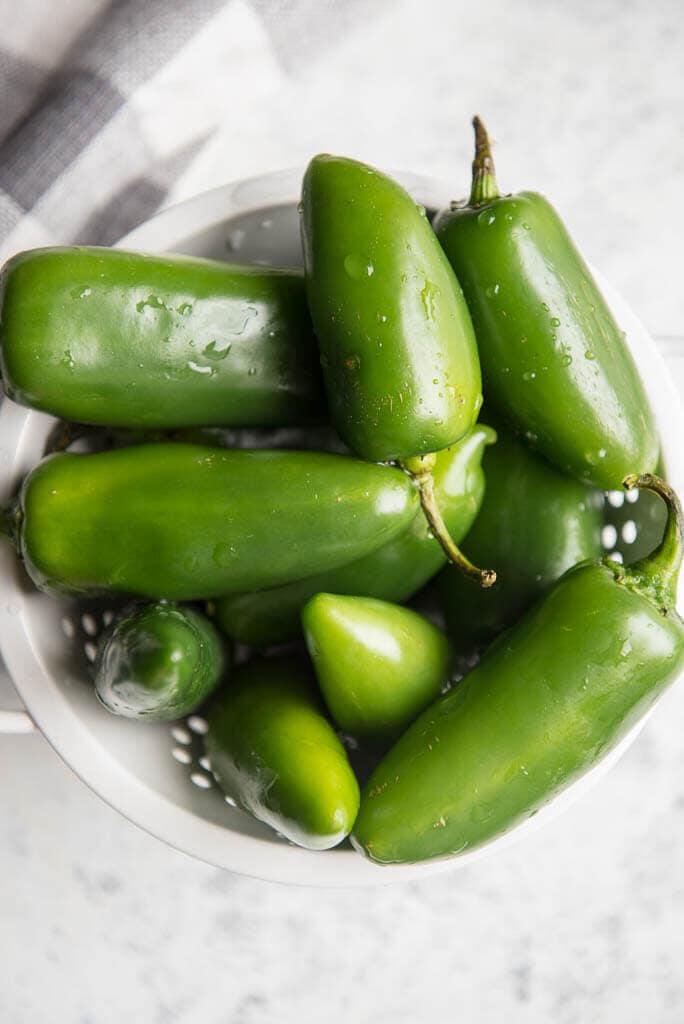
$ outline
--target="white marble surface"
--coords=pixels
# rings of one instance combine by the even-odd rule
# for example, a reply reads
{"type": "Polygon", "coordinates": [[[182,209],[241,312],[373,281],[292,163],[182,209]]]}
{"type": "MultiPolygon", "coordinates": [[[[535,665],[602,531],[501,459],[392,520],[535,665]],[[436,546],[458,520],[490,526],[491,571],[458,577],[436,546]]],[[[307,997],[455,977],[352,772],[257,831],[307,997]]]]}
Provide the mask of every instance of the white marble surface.
{"type": "Polygon", "coordinates": [[[120,818],[80,784],[39,737],[4,738],[0,744],[1,811],[0,822],[0,999],[6,1024],[119,1024],[124,1020],[154,1024],[291,1024],[319,1020],[402,1024],[419,1020],[575,1024],[594,1022],[680,1024],[684,1007],[684,749],[681,739],[684,714],[684,687],[667,695],[636,744],[603,783],[557,821],[513,847],[473,867],[417,884],[351,892],[284,887],[240,878],[203,865],[165,847],[120,818]]]}
{"type": "MultiPolygon", "coordinates": [[[[124,821],[81,785],[40,737],[0,737],[0,1020],[5,1024],[197,1024],[269,1024],[319,1020],[387,1024],[505,1021],[564,1024],[679,1024],[684,1016],[684,685],[667,695],[634,746],[611,775],[563,817],[509,850],[467,869],[409,886],[354,892],[291,889],[230,876],[170,850],[124,821]]],[[[468,116],[476,109],[488,118],[496,138],[501,180],[512,188],[537,187],[554,197],[589,258],[614,281],[657,334],[684,333],[681,244],[684,228],[680,190],[684,159],[682,120],[684,26],[679,2],[561,2],[471,5],[445,0],[369,5],[356,31],[320,56],[303,50],[302,65],[285,68],[263,47],[263,28],[252,8],[237,0],[223,14],[216,51],[245,87],[220,99],[223,129],[177,185],[177,198],[232,178],[303,161],[314,150],[337,149],[380,163],[465,179],[469,154],[468,116]]],[[[163,132],[171,112],[148,110],[150,131],[163,132]]],[[[169,69],[181,113],[191,106],[169,69]]]]}

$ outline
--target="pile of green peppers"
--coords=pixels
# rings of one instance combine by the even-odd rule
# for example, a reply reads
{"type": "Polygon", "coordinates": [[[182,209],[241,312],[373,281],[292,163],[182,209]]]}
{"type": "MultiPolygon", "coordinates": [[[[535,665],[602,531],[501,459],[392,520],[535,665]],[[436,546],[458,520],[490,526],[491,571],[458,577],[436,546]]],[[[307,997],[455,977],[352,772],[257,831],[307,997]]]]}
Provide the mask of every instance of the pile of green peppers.
{"type": "Polygon", "coordinates": [[[105,598],[116,612],[99,640],[92,668],[94,697],[111,713],[142,721],[172,721],[197,712],[206,717],[205,756],[225,797],[294,843],[320,851],[347,841],[379,864],[413,862],[469,851],[518,825],[597,763],[640,718],[684,667],[684,624],[676,612],[677,581],[684,550],[684,519],[678,497],[663,477],[654,416],[623,334],[555,209],[538,193],[499,193],[487,133],[477,117],[470,198],[429,214],[387,175],[358,161],[329,155],[314,156],[304,175],[300,208],[304,273],[96,248],[52,248],[19,253],[4,266],[0,281],[0,370],[7,398],[59,418],[62,443],[27,475],[1,522],[36,587],[86,603],[105,598]],[[637,558],[603,554],[602,537],[622,487],[646,497],[629,506],[631,518],[642,525],[637,558]],[[88,442],[85,455],[68,449],[82,435],[88,442]]]}

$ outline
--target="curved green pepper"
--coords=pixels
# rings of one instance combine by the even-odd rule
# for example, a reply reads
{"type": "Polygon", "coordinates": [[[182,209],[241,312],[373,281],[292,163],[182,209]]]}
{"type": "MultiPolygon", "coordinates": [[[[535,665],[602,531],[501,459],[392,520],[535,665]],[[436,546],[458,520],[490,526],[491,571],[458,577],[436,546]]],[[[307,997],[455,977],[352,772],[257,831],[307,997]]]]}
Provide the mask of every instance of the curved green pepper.
{"type": "Polygon", "coordinates": [[[358,738],[381,742],[396,738],[425,707],[435,699],[448,677],[451,655],[449,642],[442,632],[416,612],[402,606],[369,598],[319,593],[308,602],[302,612],[302,621],[307,645],[325,702],[335,723],[345,732],[358,738]]]}
{"type": "Polygon", "coordinates": [[[507,425],[566,473],[604,489],[619,488],[626,473],[655,471],[658,461],[659,443],[648,400],[629,350],[607,304],[556,212],[542,196],[530,192],[501,196],[496,185],[488,140],[481,122],[475,118],[477,144],[471,196],[467,205],[456,204],[436,217],[434,229],[462,285],[477,336],[488,404],[504,417],[507,425]]]}
{"type": "Polygon", "coordinates": [[[190,714],[208,697],[218,684],[226,667],[226,656],[219,636],[209,620],[195,610],[160,602],[132,609],[116,621],[101,640],[95,667],[95,688],[100,701],[113,713],[126,717],[153,720],[172,720],[190,714]]]}
{"type": "Polygon", "coordinates": [[[155,256],[101,248],[56,248],[27,251],[12,258],[2,270],[0,320],[0,364],[6,393],[16,401],[70,420],[98,425],[156,428],[219,424],[224,426],[283,425],[303,422],[321,415],[323,388],[301,274],[262,268],[232,266],[214,261],[175,256],[155,256]]]}
{"type": "Polygon", "coordinates": [[[471,587],[453,567],[446,567],[437,579],[450,634],[458,650],[462,652],[484,644],[510,625],[568,569],[581,561],[601,556],[602,498],[601,493],[561,473],[518,441],[498,430],[498,443],[484,454],[483,467],[487,486],[482,508],[464,542],[464,550],[475,562],[486,561],[497,566],[497,583],[487,591],[471,587]]]}
{"type": "MultiPolygon", "coordinates": [[[[217,601],[215,608],[218,623],[226,634],[239,641],[258,646],[280,643],[294,638],[300,631],[300,611],[309,599],[320,592],[366,596],[397,602],[405,601],[424,585],[444,564],[446,559],[424,516],[417,513],[408,529],[364,557],[316,576],[265,590],[225,596],[217,601]]],[[[486,487],[481,461],[485,446],[494,442],[495,434],[491,428],[477,424],[463,440],[438,454],[433,474],[436,497],[449,533],[456,543],[465,535],[478,513],[486,487]]]]}
{"type": "Polygon", "coordinates": [[[682,558],[682,511],[676,496],[658,477],[627,477],[626,485],[657,490],[669,504],[668,526],[662,545],[649,557],[627,568],[609,559],[573,567],[529,614],[494,643],[481,662],[460,684],[421,715],[380,764],[365,788],[354,834],[355,845],[380,863],[424,860],[475,848],[531,815],[591,767],[625,735],[684,666],[684,624],[675,610],[676,584],[682,558]]]}
{"type": "Polygon", "coordinates": [[[138,446],[89,455],[61,454],[50,456],[27,476],[18,501],[5,518],[6,530],[12,533],[31,577],[38,587],[78,593],[118,591],[146,597],[196,601],[235,591],[272,586],[328,569],[368,553],[405,529],[417,512],[417,497],[411,481],[401,470],[324,453],[272,451],[229,451],[196,445],[170,443],[138,446]]]}
{"type": "Polygon", "coordinates": [[[397,183],[369,166],[349,159],[319,154],[308,165],[302,188],[302,232],[308,301],[321,352],[321,361],[331,418],[342,439],[361,457],[374,461],[401,460],[419,483],[424,511],[448,556],[485,585],[492,584],[494,576],[471,567],[452,543],[435,503],[430,472],[434,465],[434,453],[458,441],[474,425],[482,402],[480,369],[474,333],[462,291],[422,209],[397,183]]]}
{"type": "Polygon", "coordinates": [[[280,832],[294,843],[313,850],[328,849],[340,843],[351,830],[359,805],[359,788],[343,747],[325,716],[310,675],[293,661],[255,661],[237,671],[226,688],[210,707],[205,745],[212,769],[222,790],[242,808],[280,832]]]}

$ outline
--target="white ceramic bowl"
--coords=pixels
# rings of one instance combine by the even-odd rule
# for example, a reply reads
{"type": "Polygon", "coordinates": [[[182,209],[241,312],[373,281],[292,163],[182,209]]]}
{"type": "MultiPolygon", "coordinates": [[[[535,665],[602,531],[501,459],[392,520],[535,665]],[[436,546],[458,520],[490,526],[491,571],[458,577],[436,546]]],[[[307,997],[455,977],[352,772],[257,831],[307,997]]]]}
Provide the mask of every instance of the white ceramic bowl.
{"type": "MultiPolygon", "coordinates": [[[[569,805],[615,763],[634,738],[642,723],[594,770],[555,799],[535,817],[489,845],[454,858],[413,865],[378,867],[347,848],[316,854],[289,845],[250,817],[225,803],[201,761],[201,738],[187,726],[146,725],[112,717],[95,700],[81,645],[97,627],[96,618],[75,619],[75,606],[53,600],[32,588],[9,544],[0,545],[0,577],[4,586],[0,606],[0,648],[14,682],[34,722],[77,775],[124,816],[175,847],[218,866],[265,879],[312,885],[354,886],[414,879],[473,863],[543,823],[569,805]]],[[[157,215],[120,241],[122,246],[288,266],[301,265],[297,205],[302,171],[292,169],[215,189],[157,215]]],[[[619,295],[597,274],[606,296],[627,337],[657,417],[669,479],[684,494],[683,424],[679,398],[654,342],[619,295]]],[[[53,419],[5,401],[0,414],[0,501],[13,495],[21,478],[40,459],[53,419]]],[[[396,174],[415,199],[431,210],[444,205],[451,199],[449,186],[426,177],[396,174]]]]}

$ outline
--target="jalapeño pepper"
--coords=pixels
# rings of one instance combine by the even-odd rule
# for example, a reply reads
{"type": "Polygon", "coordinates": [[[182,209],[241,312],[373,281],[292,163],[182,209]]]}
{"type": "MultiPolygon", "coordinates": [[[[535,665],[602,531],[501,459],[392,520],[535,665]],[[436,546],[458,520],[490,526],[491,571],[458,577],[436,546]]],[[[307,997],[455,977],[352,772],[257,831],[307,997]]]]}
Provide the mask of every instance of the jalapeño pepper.
{"type": "Polygon", "coordinates": [[[376,769],[364,790],[354,840],[357,847],[381,863],[417,861],[473,849],[530,816],[600,760],[647,711],[684,666],[684,625],[674,606],[684,538],[681,506],[674,492],[659,477],[627,477],[624,485],[657,491],[669,505],[668,522],[663,542],[652,555],[627,567],[609,559],[584,563],[571,569],[520,622],[498,638],[475,669],[461,683],[423,712],[376,769]]]}
{"type": "Polygon", "coordinates": [[[480,367],[472,325],[461,288],[422,210],[396,182],[369,166],[353,160],[320,154],[310,162],[302,186],[302,229],[307,295],[317,338],[332,421],[344,441],[361,457],[374,461],[401,461],[418,482],[424,511],[447,556],[486,586],[492,584],[496,574],[476,569],[462,556],[449,536],[435,499],[431,473],[436,452],[458,441],[473,426],[482,402],[480,367]]]}
{"type": "Polygon", "coordinates": [[[83,594],[113,591],[173,600],[197,600],[252,588],[272,586],[314,574],[365,555],[405,529],[417,513],[417,498],[411,480],[399,469],[367,463],[349,457],[309,452],[264,451],[231,451],[188,444],[161,443],[91,454],[58,454],[47,458],[26,477],[18,501],[5,515],[5,531],[12,534],[32,580],[41,588],[83,594]]]}
{"type": "Polygon", "coordinates": [[[262,268],[232,266],[215,261],[168,255],[147,255],[114,249],[82,248],[37,249],[14,256],[2,269],[0,317],[0,364],[6,393],[15,401],[72,421],[98,425],[145,428],[221,425],[226,426],[290,425],[321,415],[323,388],[301,274],[262,268]]]}
{"type": "Polygon", "coordinates": [[[405,607],[376,599],[319,593],[308,602],[302,612],[302,621],[307,645],[324,699],[334,721],[343,731],[355,737],[375,741],[386,741],[397,737],[425,706],[433,701],[448,678],[451,656],[450,645],[443,633],[419,614],[405,607]]]}
{"type": "Polygon", "coordinates": [[[505,432],[497,429],[498,443],[485,453],[483,467],[487,483],[485,497],[479,514],[463,543],[464,551],[475,561],[485,560],[497,566],[497,583],[487,591],[468,585],[460,573],[448,566],[439,574],[438,583],[450,635],[459,651],[464,653],[473,647],[483,645],[515,621],[569,568],[583,560],[600,557],[603,500],[600,492],[564,474],[505,432]]]}
{"type": "Polygon", "coordinates": [[[237,671],[209,709],[206,748],[213,771],[224,792],[240,806],[299,845],[314,850],[328,849],[340,843],[350,831],[358,809],[359,788],[342,744],[326,718],[311,675],[296,663],[285,660],[254,661],[237,671]]]}
{"type": "Polygon", "coordinates": [[[531,192],[500,196],[495,179],[488,139],[481,123],[476,117],[476,152],[470,201],[465,205],[456,203],[436,217],[434,228],[461,282],[475,328],[488,403],[516,433],[566,473],[604,489],[618,488],[626,473],[655,471],[660,447],[648,400],[626,343],[603,296],[555,210],[541,195],[531,192]]]}

